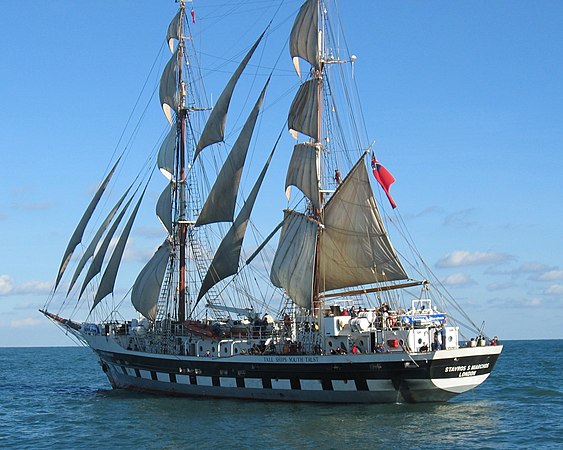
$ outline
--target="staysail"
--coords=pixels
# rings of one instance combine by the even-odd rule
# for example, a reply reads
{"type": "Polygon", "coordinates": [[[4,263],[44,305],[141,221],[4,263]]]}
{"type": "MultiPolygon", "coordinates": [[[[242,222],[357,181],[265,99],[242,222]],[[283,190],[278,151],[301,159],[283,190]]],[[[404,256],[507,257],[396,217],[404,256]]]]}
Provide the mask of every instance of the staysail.
{"type": "Polygon", "coordinates": [[[227,114],[230,102],[236,85],[241,75],[265,33],[265,30],[254,44],[236,70],[221,94],[209,117],[199,140],[194,156],[194,161],[202,149],[212,144],[223,141],[227,114]]]}
{"type": "Polygon", "coordinates": [[[244,205],[238,215],[235,221],[225,236],[218,249],[203,281],[197,300],[198,301],[207,293],[209,289],[220,281],[237,272],[243,239],[254,204],[267,170],[272,159],[275,148],[273,149],[269,157],[244,205]]]}
{"type": "Polygon", "coordinates": [[[69,294],[87,262],[94,254],[96,248],[105,231],[110,224],[118,210],[128,194],[131,188],[131,186],[123,195],[108,214],[82,256],[70,282],[67,292],[67,296],[69,294]]]}
{"type": "Polygon", "coordinates": [[[101,271],[104,259],[109,248],[112,239],[133,199],[134,198],[130,198],[121,211],[106,234],[106,235],[100,246],[96,252],[83,281],[78,298],[80,299],[90,281],[101,271]]]}
{"type": "Polygon", "coordinates": [[[234,216],[235,205],[240,181],[243,168],[253,132],[264,97],[270,80],[268,79],[236,142],[230,152],[213,186],[196,222],[196,226],[217,222],[232,221],[234,216]]]}
{"type": "Polygon", "coordinates": [[[135,219],[141,204],[145,191],[143,191],[134,209],[121,234],[105,270],[103,274],[91,308],[92,311],[98,303],[106,296],[113,292],[115,282],[125,247],[135,219]]]}
{"type": "Polygon", "coordinates": [[[54,290],[56,290],[67,266],[77,245],[81,242],[86,227],[98,203],[102,196],[114,173],[119,162],[119,158],[98,189],[84,213],[67,246],[58,273],[54,290]]]}

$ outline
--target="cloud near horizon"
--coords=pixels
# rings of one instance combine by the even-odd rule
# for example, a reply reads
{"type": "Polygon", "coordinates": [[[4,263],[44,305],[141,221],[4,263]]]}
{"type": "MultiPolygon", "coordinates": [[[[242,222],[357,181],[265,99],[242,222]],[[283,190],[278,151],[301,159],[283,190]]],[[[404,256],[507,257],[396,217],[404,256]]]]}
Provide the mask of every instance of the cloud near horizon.
{"type": "Polygon", "coordinates": [[[509,261],[514,260],[514,256],[505,253],[493,252],[479,252],[459,251],[455,251],[438,260],[436,264],[436,268],[448,268],[466,266],[482,265],[502,263],[509,261]]]}
{"type": "Polygon", "coordinates": [[[442,283],[447,286],[465,286],[470,285],[477,284],[475,280],[474,280],[469,276],[465,274],[461,273],[457,273],[448,276],[442,280],[442,283]]]}
{"type": "Polygon", "coordinates": [[[550,286],[545,290],[545,295],[556,296],[563,296],[563,285],[559,284],[555,284],[550,286]]]}
{"type": "Polygon", "coordinates": [[[48,294],[52,288],[52,282],[38,281],[30,281],[20,284],[16,284],[14,280],[10,275],[2,274],[0,277],[0,296],[7,296],[19,294],[48,294]]]}
{"type": "Polygon", "coordinates": [[[10,328],[18,328],[35,327],[38,325],[42,324],[44,322],[42,319],[38,319],[29,317],[28,318],[13,320],[9,323],[10,328]]]}

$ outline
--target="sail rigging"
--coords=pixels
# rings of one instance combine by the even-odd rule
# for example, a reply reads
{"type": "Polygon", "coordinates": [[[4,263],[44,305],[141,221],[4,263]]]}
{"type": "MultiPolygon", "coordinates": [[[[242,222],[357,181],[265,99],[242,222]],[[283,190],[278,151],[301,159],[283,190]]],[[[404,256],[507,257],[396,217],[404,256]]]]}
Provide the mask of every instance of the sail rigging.
{"type": "Polygon", "coordinates": [[[232,221],[234,216],[235,205],[238,194],[238,190],[244,164],[254,129],[264,98],[270,79],[268,79],[255,105],[242,129],[240,134],[223,165],[200,213],[196,222],[196,226],[217,222],[232,221]]]}
{"type": "Polygon", "coordinates": [[[204,129],[198,142],[194,157],[194,161],[200,152],[206,147],[212,144],[217,143],[222,141],[224,137],[227,113],[232,96],[237,83],[241,75],[251,58],[263,37],[266,31],[264,31],[256,41],[239,65],[221,94],[207,121],[204,129]]]}
{"type": "Polygon", "coordinates": [[[95,209],[110,181],[116,169],[119,162],[119,159],[118,159],[98,189],[95,194],[83,215],[68,244],[61,262],[54,288],[56,290],[76,247],[82,240],[83,235],[95,209]]]}

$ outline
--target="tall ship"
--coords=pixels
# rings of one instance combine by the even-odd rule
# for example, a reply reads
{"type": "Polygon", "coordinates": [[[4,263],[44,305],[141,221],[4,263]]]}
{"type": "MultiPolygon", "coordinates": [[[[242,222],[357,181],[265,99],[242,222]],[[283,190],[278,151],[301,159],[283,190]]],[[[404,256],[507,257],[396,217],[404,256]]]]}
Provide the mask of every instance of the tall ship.
{"type": "Polygon", "coordinates": [[[394,179],[377,158],[374,147],[358,130],[365,126],[355,85],[355,57],[339,49],[343,36],[332,0],[308,0],[296,6],[291,19],[280,18],[278,10],[257,36],[232,37],[220,47],[242,47],[239,55],[225,56],[222,48],[217,50],[225,62],[214,71],[198,66],[203,59],[193,2],[179,0],[179,9],[167,28],[165,46],[170,55],[153,91],[164,113],[161,133],[142,158],[126,149],[113,156],[99,186],[70,239],[57,273],[53,290],[41,312],[74,339],[93,350],[112,388],[167,395],[279,401],[342,403],[441,402],[477,387],[488,378],[503,348],[470,319],[444,289],[420,256],[402,222],[391,219],[398,213],[389,189],[394,179]],[[152,256],[123,290],[116,287],[117,274],[126,264],[123,257],[145,205],[157,212],[149,220],[162,223],[160,243],[150,249],[152,256]],[[206,79],[222,79],[223,89],[213,101],[206,79]],[[288,35],[281,48],[268,48],[271,35],[282,31],[288,35]],[[234,111],[242,118],[233,128],[227,114],[234,111]],[[267,91],[275,86],[279,94],[270,100],[267,91]],[[234,61],[232,74],[223,69],[234,61]]]}

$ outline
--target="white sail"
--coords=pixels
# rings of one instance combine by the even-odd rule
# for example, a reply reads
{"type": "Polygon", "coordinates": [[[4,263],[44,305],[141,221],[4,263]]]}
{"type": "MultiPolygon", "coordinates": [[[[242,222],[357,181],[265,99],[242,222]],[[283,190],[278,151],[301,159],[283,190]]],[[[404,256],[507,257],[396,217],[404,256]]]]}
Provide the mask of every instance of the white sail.
{"type": "Polygon", "coordinates": [[[269,79],[261,93],[240,134],[225,162],[213,186],[196,222],[196,226],[217,222],[232,221],[234,216],[235,205],[241,176],[251,138],[269,81],[269,79]]]}
{"type": "Polygon", "coordinates": [[[130,187],[123,195],[108,214],[85,251],[80,260],[74,273],[68,289],[67,294],[71,291],[74,285],[81,273],[88,260],[93,256],[98,243],[124,200],[130,191],[130,187]]]}
{"type": "Polygon", "coordinates": [[[145,317],[152,321],[156,320],[157,307],[160,291],[168,263],[171,251],[170,243],[166,239],[141,271],[137,277],[132,288],[131,295],[131,301],[135,309],[145,317]]]}
{"type": "Polygon", "coordinates": [[[250,215],[263,180],[270,163],[273,155],[273,150],[245,203],[238,215],[235,221],[225,236],[218,249],[203,281],[197,300],[198,301],[216,284],[227,277],[236,273],[238,268],[242,244],[250,215]]]}
{"type": "Polygon", "coordinates": [[[371,283],[404,279],[408,277],[389,239],[378,211],[364,163],[362,158],[344,180],[324,208],[323,220],[324,228],[320,235],[319,276],[319,292],[371,283]]]}
{"type": "Polygon", "coordinates": [[[194,162],[201,150],[206,147],[212,144],[223,141],[228,108],[236,85],[241,75],[265,33],[264,31],[246,55],[234,73],[218,99],[207,121],[197,146],[194,157],[194,162]]]}
{"type": "Polygon", "coordinates": [[[170,49],[171,53],[174,53],[174,40],[178,41],[181,37],[180,34],[182,15],[181,9],[172,20],[169,25],[167,32],[166,40],[170,49]]]}
{"type": "Polygon", "coordinates": [[[290,36],[289,48],[296,72],[300,77],[299,57],[307,61],[318,71],[321,65],[320,52],[320,33],[318,25],[319,9],[319,0],[308,0],[302,6],[295,20],[290,36]]]}
{"type": "Polygon", "coordinates": [[[172,218],[172,191],[174,184],[173,182],[170,182],[165,188],[159,197],[156,206],[156,214],[168,234],[172,234],[173,229],[172,218]]]}
{"type": "Polygon", "coordinates": [[[111,226],[96,253],[90,265],[82,284],[78,298],[80,299],[85,289],[89,283],[101,270],[103,262],[111,241],[116,231],[132,201],[131,197],[128,201],[111,226]]]}
{"type": "Polygon", "coordinates": [[[176,50],[167,64],[161,77],[159,92],[160,102],[166,117],[171,124],[172,122],[172,111],[177,112],[177,91],[179,71],[178,50],[176,50]]]}
{"type": "Polygon", "coordinates": [[[98,303],[106,296],[113,292],[114,287],[117,274],[129,235],[144,195],[144,191],[138,201],[132,213],[121,234],[105,270],[103,274],[91,308],[92,311],[98,303]]]}
{"type": "Polygon", "coordinates": [[[312,308],[313,279],[318,223],[303,214],[293,211],[286,211],[280,239],[271,269],[270,278],[274,286],[284,288],[288,296],[298,305],[305,308],[312,308]]]}
{"type": "Polygon", "coordinates": [[[161,145],[157,158],[157,164],[161,172],[167,179],[172,180],[174,171],[174,165],[176,144],[177,128],[176,124],[173,124],[170,129],[161,145]]]}
{"type": "Polygon", "coordinates": [[[67,266],[77,245],[81,242],[86,227],[98,203],[114,173],[118,163],[119,163],[119,159],[118,159],[98,189],[83,215],[68,244],[61,262],[55,284],[54,290],[56,290],[67,266]]]}
{"type": "Polygon", "coordinates": [[[301,85],[290,107],[288,118],[288,129],[292,132],[299,132],[303,133],[317,141],[320,139],[319,132],[319,87],[320,79],[316,78],[312,78],[301,85]]]}
{"type": "Polygon", "coordinates": [[[295,145],[293,153],[288,170],[286,178],[286,195],[289,200],[289,186],[293,185],[299,188],[307,198],[309,198],[316,209],[321,209],[319,190],[320,165],[319,158],[319,149],[317,145],[306,143],[295,145]]]}

